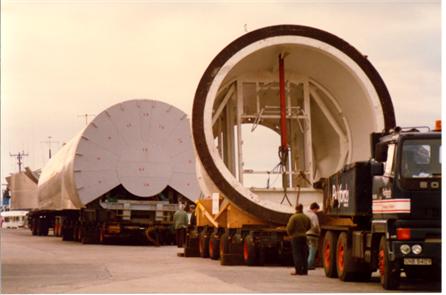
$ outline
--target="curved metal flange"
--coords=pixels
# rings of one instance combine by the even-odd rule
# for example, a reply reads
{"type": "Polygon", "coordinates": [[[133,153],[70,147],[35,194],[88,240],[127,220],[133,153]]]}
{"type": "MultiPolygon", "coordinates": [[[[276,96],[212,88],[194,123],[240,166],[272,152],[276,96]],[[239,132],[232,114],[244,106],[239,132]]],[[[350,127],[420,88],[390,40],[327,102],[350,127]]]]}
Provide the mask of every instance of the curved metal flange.
{"type": "Polygon", "coordinates": [[[350,58],[363,71],[375,90],[380,102],[383,116],[385,129],[389,129],[395,127],[395,118],[393,106],[388,90],[382,79],[377,71],[369,61],[357,50],[352,46],[340,38],[327,32],[307,26],[291,25],[278,25],[259,29],[242,36],[231,43],[227,46],[215,57],[206,70],[202,77],[196,90],[192,114],[192,127],[195,146],[200,160],[206,172],[215,184],[228,199],[242,209],[271,223],[282,224],[286,223],[290,215],[289,213],[281,212],[266,207],[253,200],[248,198],[239,192],[224,176],[218,168],[213,159],[208,145],[206,139],[206,128],[210,127],[205,125],[205,112],[206,102],[209,92],[214,80],[229,59],[241,50],[250,45],[261,40],[281,36],[294,36],[311,38],[327,44],[335,48],[350,58]]]}

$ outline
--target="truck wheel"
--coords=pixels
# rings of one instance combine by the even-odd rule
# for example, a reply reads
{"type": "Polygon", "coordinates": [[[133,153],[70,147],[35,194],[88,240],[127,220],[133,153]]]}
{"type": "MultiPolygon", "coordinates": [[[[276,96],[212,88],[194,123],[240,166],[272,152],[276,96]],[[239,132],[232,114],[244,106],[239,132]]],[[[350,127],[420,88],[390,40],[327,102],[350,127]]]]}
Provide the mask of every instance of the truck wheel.
{"type": "Polygon", "coordinates": [[[48,226],[46,219],[44,221],[43,219],[39,219],[38,226],[38,235],[41,236],[48,236],[49,229],[48,226]]]}
{"type": "Polygon", "coordinates": [[[397,289],[399,287],[400,279],[400,270],[397,263],[391,262],[389,259],[389,252],[387,243],[385,237],[383,236],[380,241],[378,256],[378,266],[380,277],[381,284],[384,289],[391,290],[397,289]]]}
{"type": "Polygon", "coordinates": [[[72,233],[72,240],[74,241],[78,241],[78,226],[76,225],[74,225],[72,233]]]}
{"type": "Polygon", "coordinates": [[[348,235],[346,232],[342,232],[339,236],[337,241],[336,254],[336,268],[339,279],[343,281],[351,281],[353,278],[354,272],[352,272],[352,263],[353,263],[351,255],[351,250],[348,246],[348,235]]]}
{"type": "Polygon", "coordinates": [[[85,233],[83,233],[81,239],[81,243],[84,244],[89,244],[91,243],[89,238],[88,237],[85,233]]]}
{"type": "Polygon", "coordinates": [[[325,273],[326,276],[329,277],[333,278],[337,277],[336,260],[336,243],[337,237],[335,233],[331,231],[327,231],[324,236],[322,252],[323,260],[323,265],[325,273]]]}
{"type": "Polygon", "coordinates": [[[68,228],[66,227],[62,229],[62,240],[65,241],[71,241],[73,237],[73,228],[68,228]]]}
{"type": "Polygon", "coordinates": [[[105,237],[105,229],[101,227],[99,230],[99,243],[102,244],[106,244],[108,241],[107,237],[105,237]]]}
{"type": "Polygon", "coordinates": [[[79,225],[77,228],[77,233],[76,231],[77,235],[76,240],[77,241],[81,242],[84,235],[81,227],[79,225]]]}
{"type": "Polygon", "coordinates": [[[229,239],[229,235],[226,231],[220,238],[219,252],[220,254],[220,264],[222,265],[226,265],[227,263],[227,261],[225,261],[225,255],[228,254],[229,250],[229,244],[228,237],[229,239]]]}
{"type": "Polygon", "coordinates": [[[208,235],[204,230],[199,236],[199,249],[200,257],[204,258],[208,258],[209,256],[209,240],[208,235]]]}
{"type": "Polygon", "coordinates": [[[256,264],[257,263],[256,250],[254,241],[253,236],[250,234],[245,237],[243,247],[243,258],[246,265],[252,266],[256,264]]]}
{"type": "Polygon", "coordinates": [[[220,240],[214,235],[213,234],[209,240],[209,257],[214,260],[217,260],[219,257],[219,248],[220,240]]]}
{"type": "Polygon", "coordinates": [[[36,236],[37,234],[38,236],[37,228],[37,224],[35,223],[37,223],[35,218],[33,218],[32,221],[32,226],[31,224],[32,231],[32,235],[36,236]]]}
{"type": "Polygon", "coordinates": [[[42,223],[40,218],[38,218],[36,224],[36,230],[37,236],[42,236],[42,223]]]}
{"type": "Polygon", "coordinates": [[[96,241],[97,243],[97,233],[93,230],[88,230],[88,228],[84,228],[80,230],[82,231],[81,238],[81,243],[84,244],[94,244],[96,241]]]}
{"type": "Polygon", "coordinates": [[[40,232],[42,236],[48,236],[49,230],[48,226],[49,225],[45,224],[44,224],[42,229],[41,227],[41,232],[40,232]]]}

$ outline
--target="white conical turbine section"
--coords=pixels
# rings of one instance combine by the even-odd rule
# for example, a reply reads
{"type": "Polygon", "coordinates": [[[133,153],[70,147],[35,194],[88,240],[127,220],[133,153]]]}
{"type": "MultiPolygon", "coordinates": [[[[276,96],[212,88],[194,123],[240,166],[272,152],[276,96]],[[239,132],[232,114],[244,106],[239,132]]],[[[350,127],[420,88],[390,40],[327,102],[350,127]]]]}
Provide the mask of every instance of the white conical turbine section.
{"type": "MultiPolygon", "coordinates": [[[[58,152],[64,155],[57,161],[53,161],[46,169],[47,180],[40,186],[62,186],[67,193],[61,195],[68,199],[77,207],[82,207],[121,184],[129,192],[140,197],[151,197],[161,193],[168,185],[191,200],[196,200],[199,196],[200,192],[196,178],[195,160],[189,119],[185,113],[170,105],[158,101],[141,99],[132,100],[117,104],[100,113],[75,139],[71,141],[58,152]]],[[[54,203],[63,204],[63,201],[54,203]]],[[[46,194],[43,198],[49,198],[46,194]]]]}

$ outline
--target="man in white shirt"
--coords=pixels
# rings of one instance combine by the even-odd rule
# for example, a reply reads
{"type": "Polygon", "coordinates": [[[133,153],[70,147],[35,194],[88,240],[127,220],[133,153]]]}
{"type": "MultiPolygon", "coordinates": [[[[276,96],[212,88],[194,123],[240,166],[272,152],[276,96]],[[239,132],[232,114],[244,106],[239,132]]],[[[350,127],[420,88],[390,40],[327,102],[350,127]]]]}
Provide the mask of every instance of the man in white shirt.
{"type": "Polygon", "coordinates": [[[320,227],[318,217],[316,214],[320,207],[316,202],[315,202],[310,205],[310,209],[305,214],[310,218],[311,224],[311,228],[306,232],[309,250],[308,261],[308,269],[315,269],[315,258],[318,250],[320,231],[320,227]]]}

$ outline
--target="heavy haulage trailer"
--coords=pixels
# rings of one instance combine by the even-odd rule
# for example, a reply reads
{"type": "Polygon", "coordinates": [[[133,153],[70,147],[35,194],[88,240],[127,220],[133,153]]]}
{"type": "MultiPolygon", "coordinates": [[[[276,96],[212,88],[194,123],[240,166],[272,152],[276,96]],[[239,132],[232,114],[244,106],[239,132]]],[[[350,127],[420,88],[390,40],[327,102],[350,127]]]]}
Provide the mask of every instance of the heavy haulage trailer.
{"type": "MultiPolygon", "coordinates": [[[[350,273],[362,267],[354,279],[368,279],[378,260],[385,289],[395,287],[396,271],[389,276],[389,266],[394,269],[399,256],[398,242],[391,242],[396,233],[383,231],[395,226],[391,215],[384,212],[372,215],[372,196],[368,190],[356,195],[366,212],[350,211],[348,216],[340,215],[325,203],[329,195],[327,180],[352,169],[358,169],[364,179],[349,184],[348,189],[360,189],[353,186],[365,182],[371,187],[372,175],[385,182],[387,175],[378,176],[383,159],[373,159],[377,139],[395,130],[395,115],[390,95],[380,75],[366,57],[345,41],[327,32],[310,27],[293,25],[279,25],[252,31],[233,41],[216,56],[202,76],[195,95],[192,116],[192,130],[198,161],[198,180],[204,196],[196,202],[197,225],[189,227],[184,256],[201,256],[219,260],[222,265],[235,264],[259,265],[265,263],[292,264],[291,247],[284,227],[298,202],[307,207],[315,201],[322,205],[326,214],[319,216],[324,229],[324,238],[333,242],[319,254],[328,266],[327,275],[335,276],[339,273],[333,267],[338,266],[340,279],[353,279],[350,273]],[[266,130],[276,136],[279,149],[265,152],[260,134],[255,152],[263,156],[254,163],[249,161],[250,153],[243,146],[258,130],[266,130]],[[278,159],[278,170],[256,164],[270,158],[278,159]],[[349,257],[352,242],[364,239],[364,244],[349,257]],[[272,187],[270,177],[278,175],[282,180],[282,187],[272,187]],[[376,245],[376,240],[387,247],[377,252],[369,250],[376,245]],[[264,175],[265,185],[260,185],[251,178],[264,175]],[[372,223],[375,230],[368,227],[379,215],[383,218],[372,223]],[[349,268],[350,261],[355,261],[354,270],[349,268]],[[341,244],[339,251],[335,251],[338,240],[341,244]]],[[[404,212],[405,223],[397,220],[396,228],[410,228],[410,219],[423,219],[416,212],[432,211],[420,200],[412,203],[410,212],[404,212]]],[[[385,190],[386,196],[408,200],[420,191],[409,185],[409,191],[385,190]]],[[[418,229],[411,229],[411,239],[404,243],[404,251],[418,243],[418,229]]],[[[425,237],[434,245],[438,245],[437,229],[425,237]]],[[[344,200],[348,194],[344,186],[335,195],[344,200]]],[[[404,260],[408,263],[426,263],[430,260],[404,260]]],[[[425,223],[435,228],[439,220],[425,223]]],[[[377,200],[373,205],[386,207],[377,200]]],[[[405,268],[410,274],[412,268],[405,268]]]]}
{"type": "Polygon", "coordinates": [[[156,245],[175,243],[172,227],[172,219],[179,202],[192,202],[198,198],[200,193],[195,170],[195,157],[192,144],[189,120],[184,112],[168,104],[153,100],[139,99],[126,101],[112,106],[99,114],[75,137],[60,149],[43,169],[37,186],[38,206],[28,214],[33,235],[48,235],[49,229],[53,229],[54,234],[66,240],[78,240],[84,243],[105,243],[114,239],[142,239],[156,245]]]}

